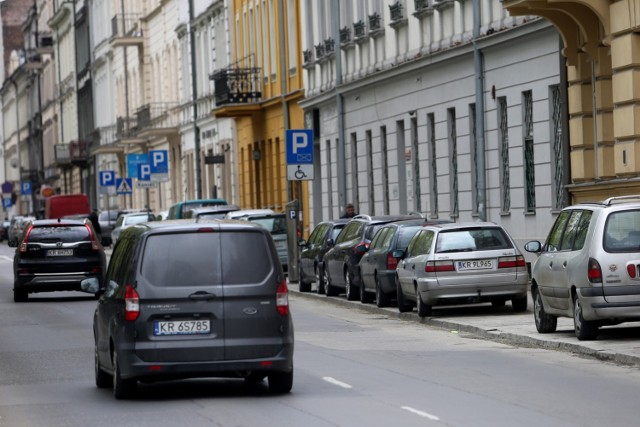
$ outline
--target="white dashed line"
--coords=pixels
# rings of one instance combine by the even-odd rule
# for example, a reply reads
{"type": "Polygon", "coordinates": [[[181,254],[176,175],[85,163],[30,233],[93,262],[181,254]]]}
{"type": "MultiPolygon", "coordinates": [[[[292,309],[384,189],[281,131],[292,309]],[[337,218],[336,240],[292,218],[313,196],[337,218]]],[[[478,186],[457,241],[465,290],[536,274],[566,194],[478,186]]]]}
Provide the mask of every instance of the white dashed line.
{"type": "Polygon", "coordinates": [[[331,377],[323,377],[323,381],[324,380],[330,383],[346,389],[350,389],[353,387],[352,386],[348,384],[337,380],[331,377]]]}
{"type": "Polygon", "coordinates": [[[1,257],[0,255],[0,258],[8,261],[13,262],[13,258],[11,257],[6,256],[2,255],[1,257]]]}
{"type": "Polygon", "coordinates": [[[435,421],[439,421],[441,419],[440,418],[434,415],[421,411],[415,409],[407,406],[406,406],[401,407],[401,408],[419,416],[435,421]]]}

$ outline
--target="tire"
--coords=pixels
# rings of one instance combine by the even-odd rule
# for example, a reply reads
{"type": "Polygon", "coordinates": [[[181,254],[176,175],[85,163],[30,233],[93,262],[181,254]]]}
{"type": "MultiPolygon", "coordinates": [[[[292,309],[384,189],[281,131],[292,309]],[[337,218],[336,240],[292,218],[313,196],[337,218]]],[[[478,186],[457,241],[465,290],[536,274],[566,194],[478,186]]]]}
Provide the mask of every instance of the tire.
{"type": "Polygon", "coordinates": [[[325,279],[324,274],[320,266],[316,265],[314,270],[316,278],[317,289],[317,293],[321,295],[325,294],[325,279]]]}
{"type": "Polygon", "coordinates": [[[432,305],[425,304],[422,300],[420,295],[418,291],[416,291],[416,304],[417,308],[418,316],[422,318],[433,315],[432,314],[432,305]]]}
{"type": "Polygon", "coordinates": [[[131,398],[135,393],[137,386],[137,381],[134,379],[125,379],[121,378],[120,369],[118,362],[117,352],[114,350],[112,355],[113,367],[113,376],[112,380],[113,384],[113,393],[115,398],[119,400],[131,398]]]}
{"type": "Polygon", "coordinates": [[[362,281],[360,288],[360,302],[364,304],[373,302],[374,298],[374,295],[366,291],[364,281],[362,281]]]}
{"type": "Polygon", "coordinates": [[[18,303],[19,302],[26,302],[28,298],[28,292],[18,289],[17,289],[14,284],[14,302],[18,303]]]}
{"type": "Polygon", "coordinates": [[[96,342],[94,350],[94,359],[95,379],[96,387],[102,389],[111,387],[113,383],[113,379],[111,375],[109,375],[101,369],[100,370],[98,351],[97,344],[96,342]]]}
{"type": "Polygon", "coordinates": [[[293,383],[293,371],[289,372],[275,372],[268,374],[268,385],[271,393],[278,394],[290,393],[293,383]]]}
{"type": "Polygon", "coordinates": [[[325,268],[323,273],[324,277],[325,287],[325,292],[327,297],[334,296],[338,296],[339,294],[339,289],[332,285],[331,284],[328,272],[325,268]]]}
{"type": "Polygon", "coordinates": [[[311,282],[308,282],[304,280],[301,267],[299,264],[299,291],[302,292],[310,292],[311,290],[311,282]]]}
{"type": "Polygon", "coordinates": [[[396,279],[397,295],[397,299],[398,309],[400,313],[403,313],[412,311],[412,306],[410,303],[406,302],[404,294],[400,285],[398,282],[397,277],[396,279]]]}
{"type": "Polygon", "coordinates": [[[358,288],[353,285],[352,279],[347,267],[346,266],[344,273],[345,289],[347,300],[354,301],[358,299],[360,295],[358,288]]]}
{"type": "Polygon", "coordinates": [[[514,312],[525,312],[527,309],[528,299],[526,295],[523,297],[519,298],[515,298],[511,300],[512,306],[514,312]]]}
{"type": "Polygon", "coordinates": [[[543,304],[540,293],[537,289],[533,289],[532,292],[534,308],[534,317],[536,328],[539,333],[551,333],[556,331],[557,325],[557,317],[550,315],[545,312],[543,304]]]}
{"type": "Polygon", "coordinates": [[[581,341],[586,340],[596,340],[598,333],[598,326],[596,322],[584,320],[582,313],[582,308],[581,303],[577,295],[574,299],[574,328],[576,337],[581,341]]]}
{"type": "Polygon", "coordinates": [[[375,275],[376,297],[376,303],[377,307],[384,308],[382,307],[387,307],[390,305],[391,299],[390,295],[383,292],[377,275],[375,275]]]}

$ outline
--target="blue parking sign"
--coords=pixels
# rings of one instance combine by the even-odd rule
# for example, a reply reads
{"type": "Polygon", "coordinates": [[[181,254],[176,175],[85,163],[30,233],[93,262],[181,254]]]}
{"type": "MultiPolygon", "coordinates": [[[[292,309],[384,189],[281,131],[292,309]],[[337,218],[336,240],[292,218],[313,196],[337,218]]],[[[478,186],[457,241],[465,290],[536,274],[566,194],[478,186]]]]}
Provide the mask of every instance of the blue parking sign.
{"type": "Polygon", "coordinates": [[[32,189],[31,182],[27,182],[22,182],[21,185],[21,195],[26,196],[30,196],[32,193],[32,189]]]}
{"type": "Polygon", "coordinates": [[[286,159],[288,165],[296,165],[313,164],[313,131],[310,129],[296,129],[292,130],[286,130],[286,159]]]}
{"type": "Polygon", "coordinates": [[[110,186],[114,186],[115,184],[115,172],[113,171],[100,171],[99,175],[100,185],[101,186],[105,187],[110,186]]]}
{"type": "Polygon", "coordinates": [[[168,150],[153,150],[149,152],[150,174],[168,174],[168,150]]]}

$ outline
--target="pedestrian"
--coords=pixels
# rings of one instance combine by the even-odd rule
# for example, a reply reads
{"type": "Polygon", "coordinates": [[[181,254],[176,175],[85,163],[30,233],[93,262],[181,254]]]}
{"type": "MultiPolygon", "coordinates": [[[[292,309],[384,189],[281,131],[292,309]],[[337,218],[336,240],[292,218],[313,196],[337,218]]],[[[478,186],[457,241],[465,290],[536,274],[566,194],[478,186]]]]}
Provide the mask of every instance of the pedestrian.
{"type": "Polygon", "coordinates": [[[358,214],[356,214],[354,205],[352,203],[348,203],[345,207],[345,213],[339,218],[352,218],[356,216],[358,214]]]}
{"type": "Polygon", "coordinates": [[[98,210],[95,208],[93,208],[92,211],[88,217],[88,218],[91,222],[94,230],[99,240],[101,237],[101,227],[99,221],[98,214],[98,210]]]}

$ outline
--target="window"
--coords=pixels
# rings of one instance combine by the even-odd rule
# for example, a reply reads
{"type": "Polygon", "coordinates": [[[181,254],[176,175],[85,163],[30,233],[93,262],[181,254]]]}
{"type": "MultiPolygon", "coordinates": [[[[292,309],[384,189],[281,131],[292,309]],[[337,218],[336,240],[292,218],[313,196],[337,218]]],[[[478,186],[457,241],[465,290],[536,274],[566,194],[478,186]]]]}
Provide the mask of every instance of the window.
{"type": "Polygon", "coordinates": [[[524,150],[525,184],[525,211],[531,213],[535,212],[536,203],[535,186],[535,174],[534,151],[533,126],[533,118],[532,91],[523,92],[524,122],[524,150]]]}
{"type": "Polygon", "coordinates": [[[291,0],[287,0],[287,26],[285,30],[288,36],[288,56],[289,62],[288,66],[290,75],[296,74],[297,62],[297,54],[298,50],[297,45],[297,39],[296,35],[298,31],[296,19],[297,14],[295,9],[297,1],[291,0]]]}
{"type": "Polygon", "coordinates": [[[546,246],[546,250],[552,252],[559,250],[560,244],[565,227],[568,219],[572,211],[563,211],[556,220],[547,240],[546,246]]]}
{"type": "Polygon", "coordinates": [[[431,178],[430,199],[430,214],[431,218],[437,218],[438,214],[438,196],[437,173],[437,159],[435,125],[435,117],[433,113],[427,114],[427,126],[428,138],[427,143],[429,147],[429,173],[431,178]]]}
{"type": "Polygon", "coordinates": [[[326,139],[326,173],[327,181],[326,179],[327,187],[327,205],[330,217],[334,215],[332,213],[333,209],[332,203],[333,189],[332,180],[333,178],[331,172],[332,160],[331,141],[326,139]]]}
{"type": "Polygon", "coordinates": [[[510,187],[509,164],[509,148],[508,127],[507,104],[506,97],[498,97],[498,107],[499,145],[500,167],[500,178],[501,184],[500,188],[501,194],[501,207],[502,213],[507,213],[510,209],[510,187]]]}
{"type": "Polygon", "coordinates": [[[355,132],[351,134],[351,176],[352,198],[352,202],[355,206],[359,206],[359,199],[358,176],[358,148],[357,135],[355,132]]]}
{"type": "MultiPolygon", "coordinates": [[[[478,189],[478,166],[477,143],[478,143],[476,131],[476,111],[475,104],[470,104],[469,109],[470,142],[471,166],[471,189],[478,189]]],[[[472,203],[471,207],[472,211],[472,215],[477,215],[479,211],[477,198],[478,194],[476,190],[471,192],[472,203]]]]}
{"type": "Polygon", "coordinates": [[[389,186],[388,163],[388,159],[387,155],[388,151],[387,142],[387,133],[386,126],[382,126],[380,129],[382,164],[383,191],[384,213],[386,215],[388,215],[390,211],[389,194],[389,186]]]}
{"type": "Polygon", "coordinates": [[[572,250],[573,246],[578,230],[578,225],[580,222],[580,218],[582,211],[577,210],[573,211],[569,218],[562,238],[561,243],[559,250],[572,250]]]}
{"type": "Polygon", "coordinates": [[[367,165],[366,169],[367,177],[367,188],[369,203],[369,211],[371,215],[375,215],[375,197],[374,184],[373,161],[373,156],[372,135],[371,131],[367,130],[365,134],[366,136],[366,149],[367,165]]]}
{"type": "Polygon", "coordinates": [[[567,200],[565,186],[566,175],[564,141],[565,137],[563,133],[563,123],[562,119],[564,112],[561,91],[558,85],[550,87],[550,97],[552,117],[551,118],[551,129],[553,180],[552,178],[553,192],[553,199],[552,201],[554,209],[562,209],[565,205],[567,200]]]}
{"type": "Polygon", "coordinates": [[[420,181],[420,171],[419,150],[418,129],[417,118],[411,118],[411,155],[412,153],[411,162],[412,160],[413,185],[414,210],[418,212],[422,212],[421,192],[420,181]]]}
{"type": "Polygon", "coordinates": [[[451,208],[450,215],[453,217],[457,217],[459,213],[458,187],[458,173],[457,150],[457,138],[456,117],[455,108],[449,108],[448,113],[449,141],[449,156],[450,166],[449,170],[450,178],[450,204],[451,208]]]}

